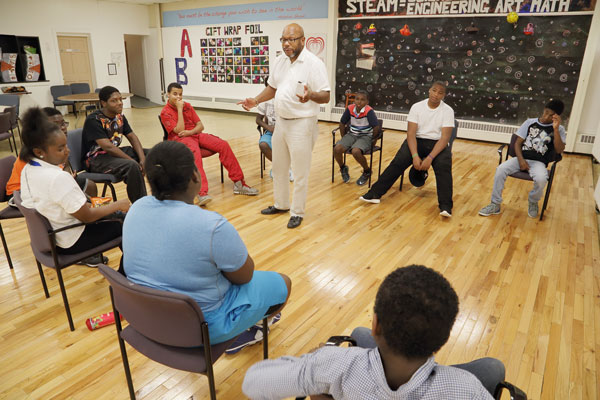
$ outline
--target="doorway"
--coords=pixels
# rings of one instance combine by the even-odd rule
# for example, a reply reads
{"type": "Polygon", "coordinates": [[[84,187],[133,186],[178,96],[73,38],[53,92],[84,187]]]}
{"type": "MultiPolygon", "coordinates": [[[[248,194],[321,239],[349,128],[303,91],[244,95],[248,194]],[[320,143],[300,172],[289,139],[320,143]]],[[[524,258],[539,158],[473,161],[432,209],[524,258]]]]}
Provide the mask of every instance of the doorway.
{"type": "Polygon", "coordinates": [[[88,83],[91,89],[93,87],[90,60],[90,56],[88,46],[88,37],[84,36],[61,36],[57,36],[59,48],[64,85],[68,85],[72,83],[88,83]]]}
{"type": "Polygon", "coordinates": [[[144,46],[144,36],[140,35],[124,35],[126,59],[127,71],[128,71],[129,91],[136,96],[147,99],[144,60],[144,54],[143,50],[144,46]]]}

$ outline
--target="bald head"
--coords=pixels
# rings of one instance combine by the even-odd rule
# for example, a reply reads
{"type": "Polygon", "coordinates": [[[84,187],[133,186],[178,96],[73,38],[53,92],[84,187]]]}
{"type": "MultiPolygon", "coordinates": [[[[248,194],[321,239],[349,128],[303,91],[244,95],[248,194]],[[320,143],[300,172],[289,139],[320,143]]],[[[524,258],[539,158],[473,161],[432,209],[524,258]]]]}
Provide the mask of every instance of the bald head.
{"type": "Polygon", "coordinates": [[[303,28],[299,25],[295,23],[291,23],[285,27],[282,33],[281,41],[283,50],[286,55],[290,58],[291,62],[295,61],[303,50],[305,41],[303,28]]]}
{"type": "Polygon", "coordinates": [[[304,37],[304,31],[302,27],[296,23],[292,23],[284,27],[283,33],[283,37],[304,37]]]}

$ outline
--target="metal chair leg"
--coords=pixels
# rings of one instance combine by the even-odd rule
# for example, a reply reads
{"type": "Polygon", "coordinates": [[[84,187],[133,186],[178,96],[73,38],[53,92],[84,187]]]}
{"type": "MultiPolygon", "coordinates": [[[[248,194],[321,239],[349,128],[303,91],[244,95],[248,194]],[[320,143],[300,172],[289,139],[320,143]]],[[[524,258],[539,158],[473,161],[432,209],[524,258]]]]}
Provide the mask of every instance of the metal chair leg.
{"type": "Polygon", "coordinates": [[[208,332],[208,326],[206,322],[203,322],[201,327],[205,357],[206,373],[209,383],[210,396],[211,400],[216,400],[216,394],[212,355],[209,333],[208,332]]]}
{"type": "Polygon", "coordinates": [[[265,318],[263,318],[262,330],[263,334],[263,355],[264,359],[268,359],[268,321],[266,316],[265,318]]]}
{"type": "Polygon", "coordinates": [[[38,260],[36,259],[38,270],[43,287],[46,299],[50,297],[45,279],[45,278],[42,267],[38,260]]]}
{"type": "Polygon", "coordinates": [[[13,269],[13,265],[10,256],[6,241],[5,237],[1,224],[0,225],[0,235],[4,249],[4,250],[10,269],[13,269]]]}
{"type": "Polygon", "coordinates": [[[115,319],[115,323],[118,340],[122,358],[124,368],[129,392],[131,400],[135,400],[135,393],[132,380],[125,344],[120,334],[122,330],[122,327],[120,314],[114,305],[114,299],[113,294],[112,287],[109,287],[111,302],[113,306],[113,311],[115,319]]]}
{"type": "Polygon", "coordinates": [[[68,320],[69,326],[71,331],[74,331],[74,326],[70,309],[68,301],[61,271],[61,267],[57,267],[56,270],[60,287],[61,292],[68,320]]]}
{"type": "Polygon", "coordinates": [[[553,166],[550,172],[550,175],[548,180],[547,187],[543,204],[542,209],[540,215],[539,221],[542,221],[545,209],[546,209],[549,198],[551,188],[555,171],[554,166],[553,166]]]}
{"type": "Polygon", "coordinates": [[[221,162],[220,166],[221,178],[221,182],[223,185],[224,181],[224,176],[223,165],[221,162]]]}

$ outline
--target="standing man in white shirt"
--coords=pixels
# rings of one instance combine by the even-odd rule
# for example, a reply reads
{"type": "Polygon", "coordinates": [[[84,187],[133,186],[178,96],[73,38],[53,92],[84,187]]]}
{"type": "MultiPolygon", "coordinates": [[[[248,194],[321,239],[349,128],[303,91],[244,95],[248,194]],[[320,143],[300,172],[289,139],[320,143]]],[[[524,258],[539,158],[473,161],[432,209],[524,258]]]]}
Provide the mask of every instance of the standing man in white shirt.
{"type": "Polygon", "coordinates": [[[286,26],[280,39],[284,53],[276,59],[269,78],[269,84],[256,98],[247,98],[239,103],[244,109],[249,110],[261,103],[275,98],[275,110],[278,118],[272,141],[273,153],[274,205],[262,210],[262,214],[271,215],[290,211],[291,215],[287,228],[297,228],[301,223],[304,216],[309,174],[313,148],[318,137],[317,116],[320,104],[328,103],[330,99],[330,86],[325,65],[321,60],[304,47],[305,41],[303,28],[294,23],[286,26]],[[290,209],[288,173],[290,166],[295,179],[293,197],[290,209]]]}
{"type": "Polygon", "coordinates": [[[421,171],[427,171],[431,165],[435,173],[440,214],[444,217],[450,217],[453,205],[452,198],[452,160],[449,142],[455,122],[453,109],[443,101],[446,94],[446,87],[444,83],[439,81],[434,83],[429,90],[429,98],[412,105],[408,117],[407,138],[390,164],[381,175],[378,180],[365,195],[361,196],[361,200],[372,203],[380,203],[380,199],[391,187],[402,173],[412,164],[415,169],[421,171]]]}

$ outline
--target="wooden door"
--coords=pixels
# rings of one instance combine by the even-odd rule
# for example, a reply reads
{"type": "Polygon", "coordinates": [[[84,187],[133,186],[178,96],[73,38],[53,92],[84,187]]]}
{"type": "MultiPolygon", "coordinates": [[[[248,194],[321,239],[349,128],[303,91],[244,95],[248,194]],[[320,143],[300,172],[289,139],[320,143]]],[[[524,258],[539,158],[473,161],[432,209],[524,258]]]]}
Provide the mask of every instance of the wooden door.
{"type": "Polygon", "coordinates": [[[90,57],[88,49],[88,38],[76,36],[58,36],[58,40],[62,69],[64,84],[67,85],[73,83],[82,83],[87,82],[90,86],[90,91],[94,90],[91,77],[90,57]]]}

